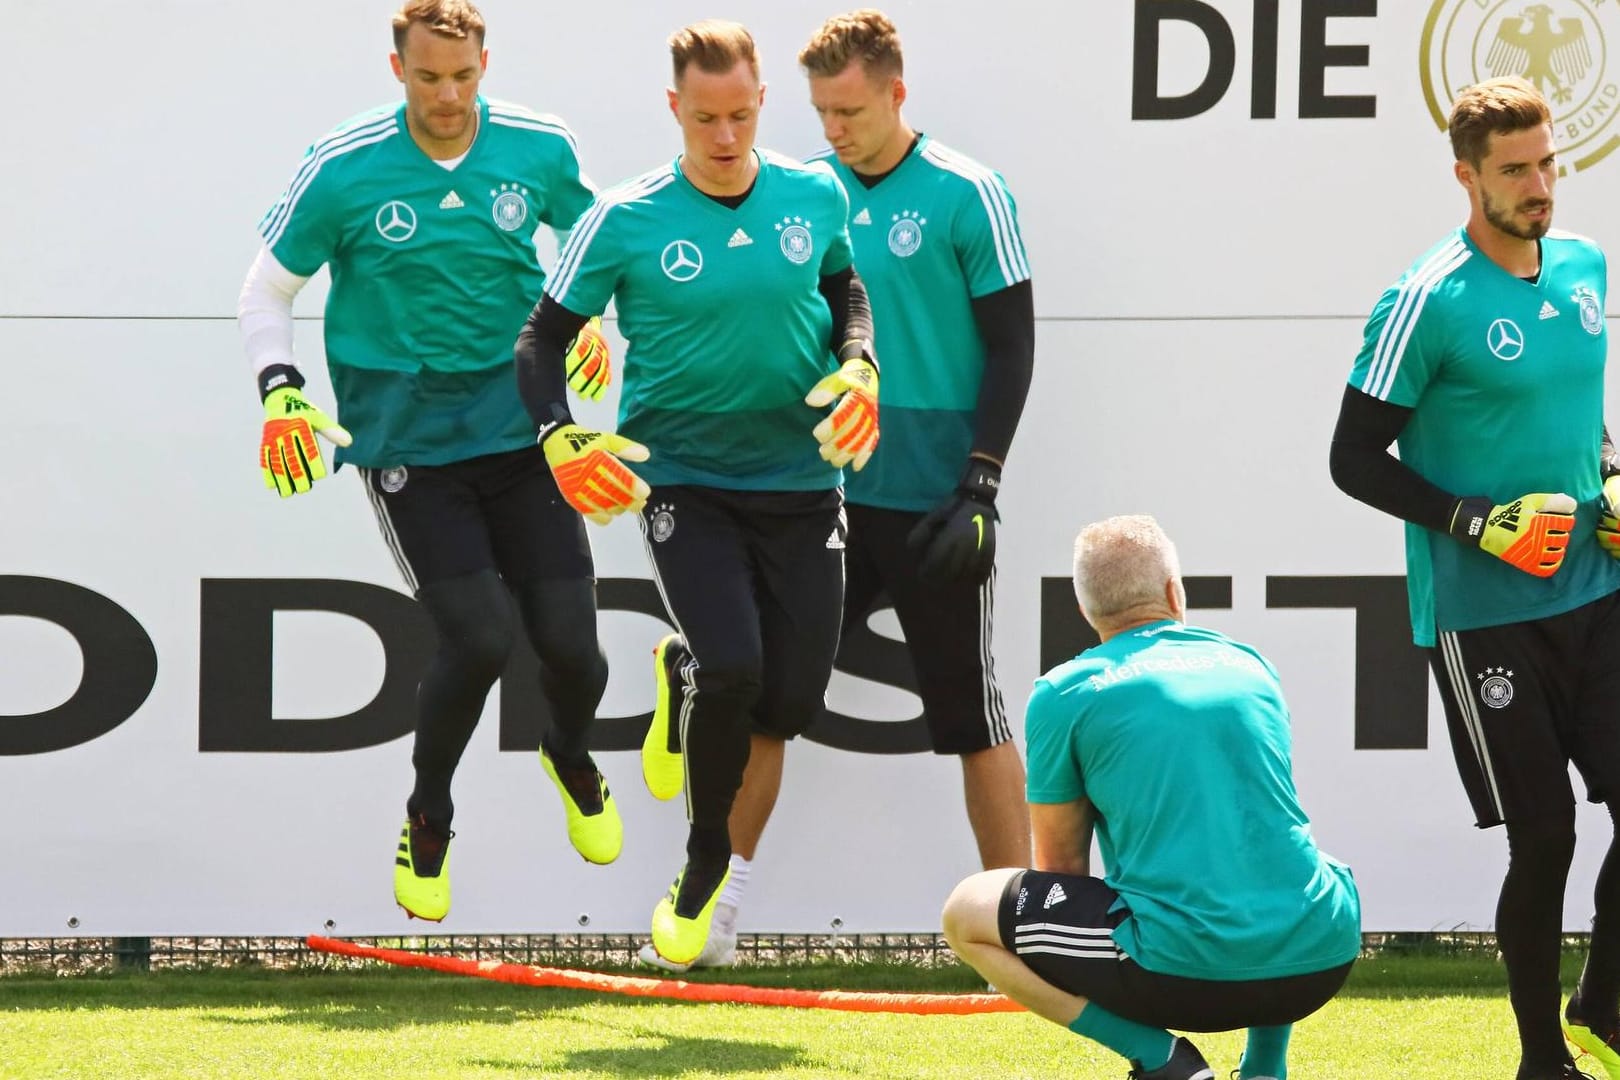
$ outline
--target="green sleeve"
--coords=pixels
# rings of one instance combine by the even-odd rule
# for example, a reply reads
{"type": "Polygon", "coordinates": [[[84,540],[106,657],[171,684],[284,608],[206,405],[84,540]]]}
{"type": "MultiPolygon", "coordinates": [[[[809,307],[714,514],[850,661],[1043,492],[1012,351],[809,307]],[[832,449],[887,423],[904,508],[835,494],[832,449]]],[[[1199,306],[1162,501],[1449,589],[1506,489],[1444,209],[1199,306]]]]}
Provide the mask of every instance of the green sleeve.
{"type": "Polygon", "coordinates": [[[1072,802],[1086,796],[1085,784],[1075,747],[1080,718],[1076,693],[1064,694],[1045,678],[1037,679],[1026,709],[1027,797],[1029,802],[1051,804],[1072,802]]]}
{"type": "Polygon", "coordinates": [[[280,264],[300,277],[312,277],[335,253],[341,240],[340,184],[334,176],[335,169],[328,163],[325,168],[316,147],[312,147],[282,194],[260,221],[258,229],[267,246],[280,264]]]}
{"type": "Polygon", "coordinates": [[[952,221],[952,241],[971,296],[977,298],[1003,290],[1031,277],[1017,218],[1016,205],[999,173],[989,172],[971,183],[972,193],[964,198],[952,221]]]}
{"type": "Polygon", "coordinates": [[[614,206],[599,199],[588,208],[559,254],[552,274],[544,290],[557,302],[575,313],[588,316],[603,314],[618,285],[623,244],[615,227],[614,206]]]}

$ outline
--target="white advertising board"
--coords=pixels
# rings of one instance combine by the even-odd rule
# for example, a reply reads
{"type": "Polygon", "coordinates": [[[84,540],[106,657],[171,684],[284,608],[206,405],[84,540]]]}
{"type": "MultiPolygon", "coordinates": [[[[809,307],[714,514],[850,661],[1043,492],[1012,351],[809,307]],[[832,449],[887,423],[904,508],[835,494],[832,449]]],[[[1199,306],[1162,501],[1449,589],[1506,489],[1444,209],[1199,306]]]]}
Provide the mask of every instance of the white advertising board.
{"type": "MultiPolygon", "coordinates": [[[[406,928],[388,890],[393,846],[409,781],[409,709],[370,707],[412,683],[403,591],[350,470],[285,503],[262,489],[252,458],[260,419],[231,318],[241,277],[257,246],[253,226],[313,139],[345,116],[392,97],[386,5],[291,0],[277,8],[178,2],[155,8],[85,0],[65,19],[44,4],[7,11],[19,40],[72,39],[72,67],[53,49],[19,50],[19,83],[49,90],[35,122],[18,126],[0,209],[0,367],[20,408],[7,413],[7,475],[0,489],[0,808],[8,818],[0,934],[377,934],[406,928]]],[[[1500,831],[1476,831],[1453,769],[1438,702],[1414,660],[1390,579],[1403,572],[1400,526],[1338,493],[1326,475],[1327,442],[1364,316],[1382,287],[1465,213],[1429,100],[1483,75],[1492,35],[1518,8],[1484,1],[1264,0],[1053,5],[942,0],[891,5],[907,46],[911,122],[1003,171],[1017,197],[1037,286],[1038,368],[1004,492],[995,655],[1010,711],[1020,715],[1031,681],[1073,636],[1068,549],[1077,526],[1110,513],[1152,511],[1179,542],[1201,621],[1258,645],[1281,670],[1294,712],[1298,784],[1322,845],[1357,869],[1369,930],[1490,928],[1505,850],[1500,831]]],[[[791,748],[782,800],[762,845],[742,930],[931,930],[948,889],[976,865],[955,762],[923,753],[873,753],[803,741],[791,748]]],[[[556,799],[523,742],[533,691],[498,686],[457,777],[454,931],[640,931],[682,858],[682,811],[645,794],[631,750],[599,754],[626,821],[626,850],[613,867],[589,868],[568,848],[556,799]]],[[[677,152],[679,134],[664,105],[667,32],[713,11],[681,3],[609,0],[583,8],[489,0],[490,94],[561,114],[579,134],[588,170],[606,184],[677,152]]],[[[1558,105],[1566,161],[1558,223],[1607,243],[1620,237],[1609,102],[1620,80],[1613,12],[1582,0],[1551,0],[1555,16],[1580,22],[1592,57],[1558,105]]],[[[593,530],[612,676],[601,714],[621,734],[651,708],[650,647],[664,631],[633,524],[593,530]]],[[[745,0],[727,11],[756,30],[769,86],[761,143],[792,154],[817,150],[820,135],[792,56],[831,7],[745,0]]],[[[893,685],[837,674],[828,698],[870,748],[915,730],[916,698],[893,685]]],[[[1609,825],[1601,808],[1584,807],[1565,925],[1580,930],[1609,825]]],[[[322,278],[300,296],[298,348],[318,399],[330,400],[320,361],[322,278]]],[[[612,401],[581,414],[609,423],[612,401]]]]}

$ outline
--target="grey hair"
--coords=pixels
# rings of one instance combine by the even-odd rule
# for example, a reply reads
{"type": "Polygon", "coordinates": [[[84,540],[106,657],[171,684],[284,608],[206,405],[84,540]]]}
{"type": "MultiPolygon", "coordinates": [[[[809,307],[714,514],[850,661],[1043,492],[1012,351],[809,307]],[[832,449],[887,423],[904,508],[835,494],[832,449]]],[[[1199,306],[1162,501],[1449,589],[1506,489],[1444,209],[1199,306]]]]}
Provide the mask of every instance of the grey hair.
{"type": "Polygon", "coordinates": [[[1100,628],[1134,609],[1165,608],[1165,583],[1181,576],[1180,564],[1175,545],[1151,515],[1123,515],[1086,525],[1075,540],[1073,581],[1076,597],[1089,622],[1100,628]]]}

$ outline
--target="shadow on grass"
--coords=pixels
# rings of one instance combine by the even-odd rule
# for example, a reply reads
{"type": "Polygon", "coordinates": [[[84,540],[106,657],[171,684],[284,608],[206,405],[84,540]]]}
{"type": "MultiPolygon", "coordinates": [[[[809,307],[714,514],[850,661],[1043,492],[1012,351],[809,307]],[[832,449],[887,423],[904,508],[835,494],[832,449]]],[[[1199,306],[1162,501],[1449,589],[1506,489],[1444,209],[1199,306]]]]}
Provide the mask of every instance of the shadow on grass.
{"type": "Polygon", "coordinates": [[[673,1077],[699,1070],[709,1073],[769,1073],[799,1066],[807,1059],[802,1048],[742,1040],[672,1037],[662,1033],[645,1032],[633,1044],[617,1047],[597,1047],[563,1053],[560,1070],[554,1060],[528,1062],[510,1059],[469,1059],[465,1064],[517,1074],[536,1073],[571,1075],[581,1072],[596,1072],[618,1077],[673,1077]]]}
{"type": "Polygon", "coordinates": [[[544,1020],[600,1000],[600,995],[574,990],[542,990],[450,976],[424,976],[408,972],[375,972],[355,974],[187,972],[48,980],[0,979],[0,1011],[63,1012],[90,1010],[196,1010],[202,1020],[234,1027],[274,1026],[305,1027],[337,1031],[385,1031],[416,1024],[450,1022],[504,1025],[544,1020]]]}
{"type": "MultiPolygon", "coordinates": [[[[418,1008],[406,1003],[362,1005],[336,1003],[295,1007],[275,1006],[278,1011],[267,1015],[249,1016],[210,1011],[199,1013],[197,1019],[225,1026],[246,1028],[272,1026],[321,1029],[332,1032],[388,1031],[420,1024],[469,1024],[502,1025],[546,1021],[570,1010],[566,1007],[514,1007],[484,1003],[448,1004],[424,1001],[418,1008]]],[[[209,1003],[215,1009],[230,1006],[217,1000],[209,1003]]],[[[254,1007],[248,1003],[237,1007],[254,1007]]]]}

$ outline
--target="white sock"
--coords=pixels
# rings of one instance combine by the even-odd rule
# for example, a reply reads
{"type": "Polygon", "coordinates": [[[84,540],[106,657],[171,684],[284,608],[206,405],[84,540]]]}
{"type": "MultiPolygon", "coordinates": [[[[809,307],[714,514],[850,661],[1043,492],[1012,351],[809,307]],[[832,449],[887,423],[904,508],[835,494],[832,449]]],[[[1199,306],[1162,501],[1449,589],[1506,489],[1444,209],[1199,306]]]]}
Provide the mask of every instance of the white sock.
{"type": "Polygon", "coordinates": [[[729,859],[730,875],[722,891],[718,903],[728,905],[735,909],[740,907],[740,901],[748,883],[751,866],[751,861],[733,853],[729,859]]]}

